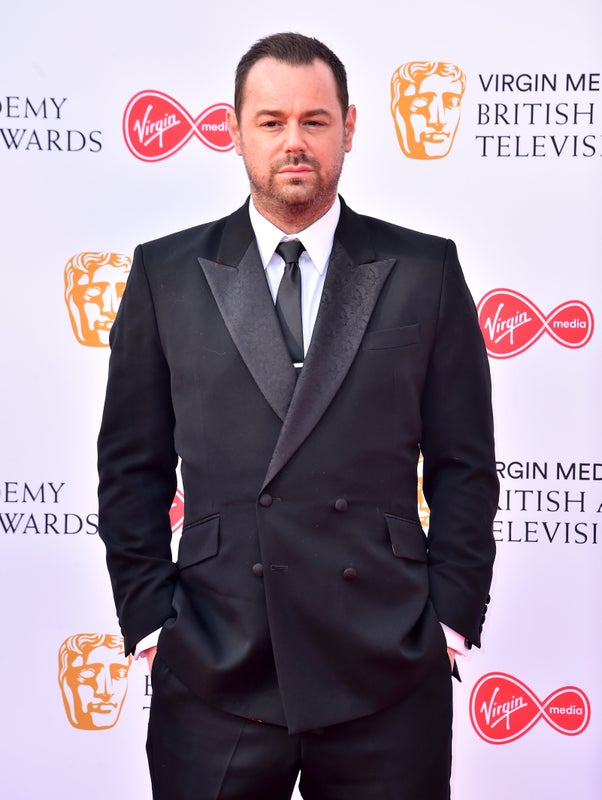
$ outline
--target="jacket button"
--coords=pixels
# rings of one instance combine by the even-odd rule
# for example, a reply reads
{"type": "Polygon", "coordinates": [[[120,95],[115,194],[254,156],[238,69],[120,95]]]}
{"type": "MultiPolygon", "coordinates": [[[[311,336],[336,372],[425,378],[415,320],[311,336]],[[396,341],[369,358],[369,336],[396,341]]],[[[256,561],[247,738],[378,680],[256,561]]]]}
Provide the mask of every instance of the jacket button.
{"type": "Polygon", "coordinates": [[[348,567],[343,571],[342,576],[344,580],[348,581],[352,581],[356,579],[357,573],[356,569],[352,567],[348,567]]]}
{"type": "Polygon", "coordinates": [[[259,502],[259,504],[263,507],[267,508],[268,507],[272,505],[273,499],[271,495],[267,493],[260,495],[259,502]]]}
{"type": "Polygon", "coordinates": [[[252,566],[252,570],[253,574],[257,577],[262,577],[263,575],[263,567],[261,563],[257,563],[252,566]]]}
{"type": "Polygon", "coordinates": [[[339,512],[343,512],[347,511],[348,507],[348,501],[344,498],[339,498],[335,501],[334,506],[335,510],[339,512]]]}

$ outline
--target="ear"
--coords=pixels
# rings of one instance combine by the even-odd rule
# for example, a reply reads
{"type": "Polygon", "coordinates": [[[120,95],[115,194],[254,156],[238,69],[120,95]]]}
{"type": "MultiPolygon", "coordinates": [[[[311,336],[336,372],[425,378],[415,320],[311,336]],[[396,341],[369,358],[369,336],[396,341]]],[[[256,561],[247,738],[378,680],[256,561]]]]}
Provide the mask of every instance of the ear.
{"type": "Polygon", "coordinates": [[[347,153],[351,151],[353,137],[355,132],[357,112],[355,105],[350,105],[345,118],[344,127],[344,136],[345,152],[347,153]]]}
{"type": "Polygon", "coordinates": [[[228,109],[226,119],[229,133],[234,144],[235,151],[238,155],[242,155],[242,152],[240,142],[240,131],[238,121],[234,109],[228,109]]]}

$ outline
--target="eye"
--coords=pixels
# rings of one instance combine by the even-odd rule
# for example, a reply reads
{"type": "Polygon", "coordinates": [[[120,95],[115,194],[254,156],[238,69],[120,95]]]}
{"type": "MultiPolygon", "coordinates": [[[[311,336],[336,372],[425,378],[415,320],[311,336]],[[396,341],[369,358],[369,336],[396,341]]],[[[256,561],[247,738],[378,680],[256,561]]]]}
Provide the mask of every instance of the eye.
{"type": "Polygon", "coordinates": [[[85,668],[80,671],[77,677],[78,683],[87,683],[91,682],[95,678],[97,674],[97,670],[93,668],[89,667],[90,668],[85,668]]]}
{"type": "Polygon", "coordinates": [[[459,95],[453,94],[445,96],[445,108],[456,108],[460,106],[461,99],[459,95]]]}
{"type": "Polygon", "coordinates": [[[419,111],[427,107],[429,103],[428,98],[424,96],[416,96],[409,106],[411,110],[419,111]]]}
{"type": "Polygon", "coordinates": [[[115,680],[122,680],[127,678],[128,672],[128,668],[120,665],[112,665],[111,670],[112,678],[115,680]]]}
{"type": "Polygon", "coordinates": [[[84,300],[94,300],[102,296],[104,290],[104,286],[97,285],[93,285],[86,289],[82,296],[84,300]]]}

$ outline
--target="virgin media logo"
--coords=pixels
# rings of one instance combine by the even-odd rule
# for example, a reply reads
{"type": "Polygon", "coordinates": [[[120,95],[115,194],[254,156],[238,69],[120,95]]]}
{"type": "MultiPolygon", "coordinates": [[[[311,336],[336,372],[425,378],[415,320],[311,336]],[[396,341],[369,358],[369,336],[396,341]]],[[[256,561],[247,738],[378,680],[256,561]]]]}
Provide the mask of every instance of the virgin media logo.
{"type": "Polygon", "coordinates": [[[226,117],[227,113],[232,107],[225,103],[218,103],[207,108],[194,119],[182,105],[168,95],[158,91],[146,90],[135,95],[126,106],[123,119],[123,133],[128,148],[133,155],[143,161],[152,162],[163,160],[175,154],[194,136],[212,150],[223,152],[231,150],[234,146],[227,128],[226,117]]]}
{"type": "Polygon", "coordinates": [[[483,296],[477,308],[480,324],[489,356],[496,358],[507,358],[515,356],[526,350],[539,340],[544,333],[548,333],[558,344],[573,349],[585,346],[592,338],[594,327],[594,318],[591,309],[581,301],[568,301],[556,307],[546,316],[525,296],[516,291],[505,289],[496,289],[483,296]]]}
{"type": "Polygon", "coordinates": [[[180,532],[183,526],[184,516],[184,497],[183,492],[179,489],[177,489],[169,512],[171,531],[172,529],[172,535],[180,532]]]}
{"type": "Polygon", "coordinates": [[[589,700],[582,690],[572,686],[562,687],[551,694],[541,702],[528,686],[513,676],[503,673],[489,673],[481,678],[473,688],[470,699],[470,718],[476,732],[485,741],[492,744],[507,744],[523,736],[534,727],[539,720],[543,719],[556,731],[565,735],[574,736],[582,733],[588,726],[591,715],[589,700]]]}

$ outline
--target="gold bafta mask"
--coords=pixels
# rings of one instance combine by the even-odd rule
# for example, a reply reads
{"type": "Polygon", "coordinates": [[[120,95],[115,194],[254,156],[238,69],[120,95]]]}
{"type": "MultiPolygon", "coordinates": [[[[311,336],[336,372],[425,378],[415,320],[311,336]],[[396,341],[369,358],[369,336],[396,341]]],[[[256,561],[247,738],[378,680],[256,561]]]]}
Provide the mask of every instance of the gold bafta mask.
{"type": "Polygon", "coordinates": [[[115,253],[103,252],[82,252],[71,257],[65,267],[65,298],[74,334],[81,344],[94,347],[106,347],[109,343],[109,333],[115,318],[125,287],[132,260],[127,256],[115,253]]]}
{"type": "Polygon", "coordinates": [[[422,454],[420,454],[417,471],[417,478],[418,482],[417,489],[417,497],[418,513],[421,524],[424,530],[428,532],[430,516],[430,510],[425,498],[423,490],[423,466],[424,462],[422,454]]]}
{"type": "Polygon", "coordinates": [[[453,64],[442,62],[409,62],[400,66],[393,75],[391,82],[391,110],[400,147],[406,156],[416,159],[436,159],[446,157],[451,150],[460,119],[461,103],[467,79],[461,69],[453,64]]]}
{"type": "Polygon", "coordinates": [[[110,728],[117,723],[127,691],[127,680],[132,658],[124,655],[123,637],[107,634],[88,634],[80,633],[67,638],[62,644],[59,650],[59,666],[58,679],[67,716],[72,726],[84,730],[98,730],[110,728]]]}

